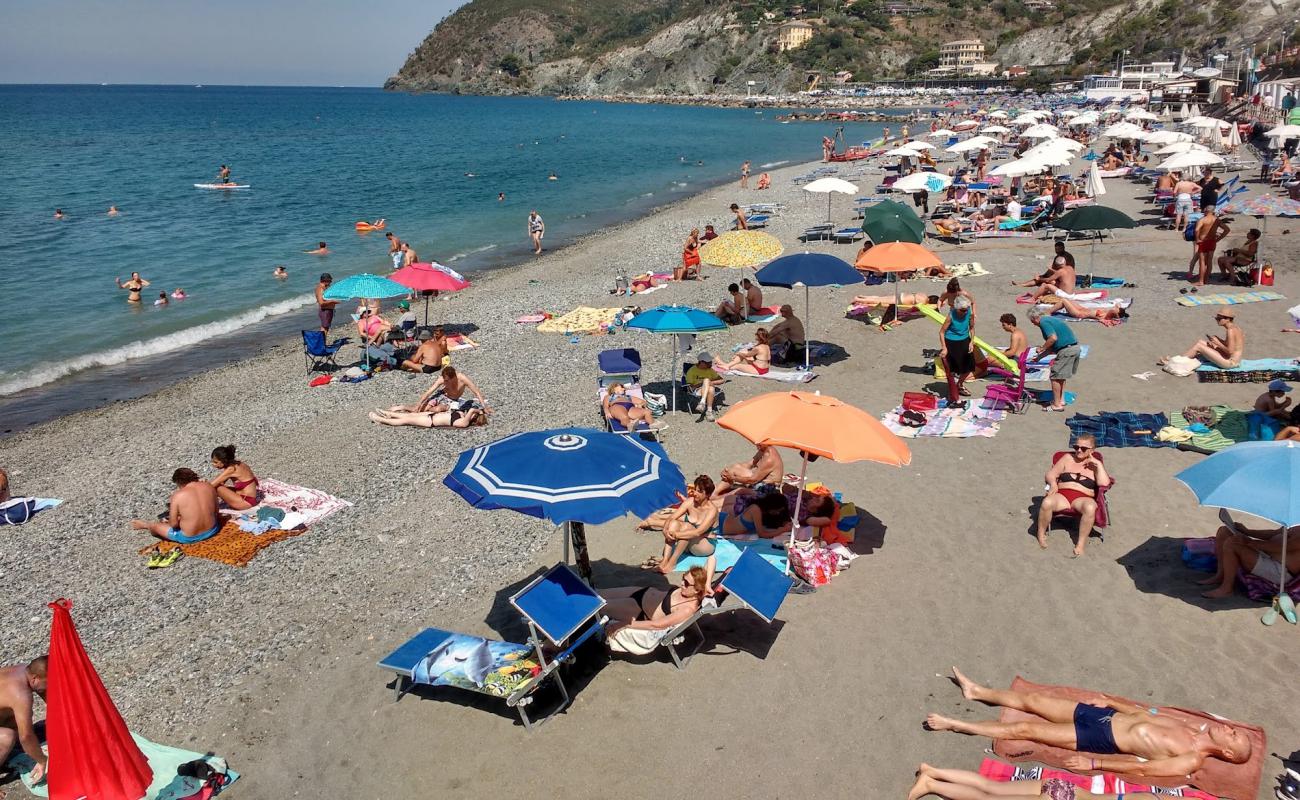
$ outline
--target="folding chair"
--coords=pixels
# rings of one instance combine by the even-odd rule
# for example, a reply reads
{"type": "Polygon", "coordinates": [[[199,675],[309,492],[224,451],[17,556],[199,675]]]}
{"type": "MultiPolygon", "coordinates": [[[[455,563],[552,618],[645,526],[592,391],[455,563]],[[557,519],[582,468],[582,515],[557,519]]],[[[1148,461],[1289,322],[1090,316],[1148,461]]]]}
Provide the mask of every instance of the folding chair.
{"type": "MultiPolygon", "coordinates": [[[[1114,476],[1111,476],[1111,483],[1105,487],[1098,486],[1095,497],[1097,509],[1094,519],[1093,533],[1104,542],[1104,529],[1109,526],[1110,521],[1107,494],[1114,487],[1115,481],[1114,476]]],[[[1071,508],[1064,511],[1057,512],[1053,516],[1053,521],[1060,519],[1079,519],[1080,513],[1071,508]]],[[[1065,455],[1067,451],[1057,451],[1052,458],[1053,466],[1065,455]]],[[[1093,455],[1100,461],[1104,463],[1104,455],[1098,450],[1094,450],[1093,455]]]]}
{"type": "Polygon", "coordinates": [[[396,673],[395,702],[413,685],[451,686],[502,699],[517,710],[526,729],[533,730],[566,708],[572,702],[559,670],[562,665],[573,660],[575,650],[593,636],[604,632],[600,614],[606,602],[563,563],[551,568],[511,598],[510,603],[526,620],[530,630],[529,641],[524,645],[427,627],[377,663],[380,668],[396,673]],[[533,694],[549,680],[553,680],[562,697],[558,703],[537,720],[531,719],[526,708],[534,702],[533,694]],[[545,656],[543,638],[563,650],[550,659],[545,656]]]}
{"type": "Polygon", "coordinates": [[[640,384],[641,376],[641,357],[638,351],[630,347],[603,351],[598,354],[597,407],[607,431],[619,434],[645,434],[659,442],[659,433],[668,426],[659,423],[649,424],[640,421],[633,429],[627,428],[617,420],[604,414],[604,401],[609,386],[618,383],[624,384],[628,395],[644,399],[643,389],[640,384]]]}
{"type": "Polygon", "coordinates": [[[327,344],[325,334],[317,330],[302,330],[302,334],[307,373],[327,371],[323,367],[335,370],[340,369],[335,360],[336,353],[349,341],[346,337],[327,344]]]}
{"type": "Polygon", "coordinates": [[[999,403],[1007,404],[1013,413],[1025,413],[1029,404],[1029,396],[1025,391],[1028,351],[1027,347],[1017,358],[1017,374],[1013,375],[1005,370],[990,363],[989,372],[1003,376],[1007,379],[1005,383],[993,384],[987,387],[984,398],[986,408],[997,408],[999,403]]]}

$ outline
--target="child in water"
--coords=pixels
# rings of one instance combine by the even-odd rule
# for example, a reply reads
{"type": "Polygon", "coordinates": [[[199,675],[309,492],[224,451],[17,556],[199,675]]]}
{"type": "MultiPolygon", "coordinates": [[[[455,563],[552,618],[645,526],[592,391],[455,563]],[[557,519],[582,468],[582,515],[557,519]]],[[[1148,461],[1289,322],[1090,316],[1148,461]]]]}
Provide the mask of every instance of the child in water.
{"type": "Polygon", "coordinates": [[[171,295],[171,298],[177,300],[185,300],[187,296],[182,287],[177,287],[171,295]]]}
{"type": "Polygon", "coordinates": [[[166,306],[169,302],[166,292],[162,291],[159,295],[159,298],[155,301],[154,306],[166,306]]]}

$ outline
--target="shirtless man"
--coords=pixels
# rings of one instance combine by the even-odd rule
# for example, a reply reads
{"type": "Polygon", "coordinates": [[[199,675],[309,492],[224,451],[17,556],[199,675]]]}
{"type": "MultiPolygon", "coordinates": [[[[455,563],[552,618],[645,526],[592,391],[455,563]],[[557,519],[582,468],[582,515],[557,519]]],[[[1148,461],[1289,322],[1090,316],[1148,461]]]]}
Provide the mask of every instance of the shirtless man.
{"type": "Polygon", "coordinates": [[[783,464],[778,448],[770,445],[758,445],[755,455],[750,461],[734,464],[724,469],[721,474],[722,479],[712,495],[716,498],[729,492],[737,486],[752,487],[762,483],[777,485],[781,484],[783,473],[783,464]]]}
{"type": "Polygon", "coordinates": [[[453,366],[442,367],[439,377],[414,406],[395,406],[389,410],[416,413],[431,412],[435,413],[452,410],[467,410],[472,402],[464,396],[466,392],[471,393],[486,413],[491,411],[478,387],[467,375],[457,372],[453,366]]]}
{"type": "Polygon", "coordinates": [[[218,496],[215,489],[206,481],[200,480],[195,472],[187,468],[179,468],[173,473],[172,480],[178,488],[170,497],[167,519],[150,522],[136,519],[131,522],[132,529],[148,532],[159,539],[187,544],[202,541],[214,535],[220,530],[222,522],[217,513],[218,496]]]}
{"type": "Polygon", "coordinates": [[[339,301],[324,298],[324,293],[332,284],[332,274],[323,272],[315,289],[315,298],[318,305],[318,317],[322,334],[327,335],[332,324],[334,315],[334,311],[339,301]]]}
{"type": "MultiPolygon", "coordinates": [[[[1269,529],[1251,529],[1233,521],[1224,511],[1219,516],[1226,524],[1216,531],[1215,553],[1218,565],[1215,575],[1196,582],[1201,585],[1216,587],[1203,593],[1203,597],[1214,599],[1226,598],[1233,594],[1239,570],[1243,570],[1279,586],[1287,585],[1300,571],[1300,548],[1289,548],[1283,565],[1281,528],[1269,529]]],[[[1288,529],[1288,536],[1300,534],[1300,526],[1288,529]]]]}
{"type": "MultiPolygon", "coordinates": [[[[1230,306],[1217,312],[1214,317],[1217,324],[1224,328],[1224,337],[1210,334],[1199,340],[1182,355],[1187,358],[1197,358],[1224,368],[1232,368],[1240,365],[1244,349],[1244,332],[1235,323],[1235,313],[1230,306]]],[[[1163,366],[1169,359],[1159,360],[1158,365],[1163,366]]]]}
{"type": "Polygon", "coordinates": [[[736,221],[733,230],[748,230],[748,225],[746,215],[735,202],[730,205],[730,211],[736,216],[736,221]]]}
{"type": "Polygon", "coordinates": [[[1230,228],[1216,216],[1214,204],[1202,206],[1204,215],[1197,223],[1194,230],[1195,242],[1195,261],[1199,274],[1192,273],[1192,265],[1189,264],[1188,281],[1194,281],[1193,286],[1206,286],[1214,260],[1218,242],[1229,234],[1230,228]]]}
{"type": "Polygon", "coordinates": [[[227,184],[231,183],[231,170],[227,165],[223,164],[220,167],[218,175],[218,182],[222,184],[227,184]]]}
{"type": "Polygon", "coordinates": [[[1042,694],[993,689],[976,684],[954,667],[952,672],[966,699],[1014,709],[1036,715],[1048,721],[998,722],[965,722],[930,713],[925,726],[936,731],[947,730],[1001,740],[1014,739],[1027,740],[1095,755],[1069,757],[1064,764],[1066,770],[1108,772],[1127,778],[1187,778],[1203,766],[1208,758],[1216,758],[1236,765],[1249,761],[1252,746],[1245,734],[1223,723],[1209,721],[1197,723],[1160,715],[1151,708],[1100,697],[1088,704],[1042,694]]]}
{"type": "Polygon", "coordinates": [[[418,258],[416,251],[411,246],[409,242],[402,242],[400,246],[401,254],[401,266],[406,267],[417,262],[418,258]]]}
{"type": "Polygon", "coordinates": [[[787,345],[784,359],[776,359],[789,362],[802,359],[803,351],[806,346],[806,338],[803,324],[794,314],[792,306],[785,304],[779,308],[782,319],[774,324],[769,333],[769,342],[775,349],[777,345],[787,345]]]}
{"type": "Polygon", "coordinates": [[[714,313],[719,319],[729,324],[738,324],[745,321],[745,295],[741,293],[739,285],[732,283],[727,288],[729,297],[720,302],[714,313]]]}
{"type": "Polygon", "coordinates": [[[746,299],[746,317],[750,316],[758,309],[763,308],[763,296],[760,288],[748,278],[744,278],[741,283],[746,299]]]}
{"type": "MultiPolygon", "coordinates": [[[[45,700],[47,684],[47,656],[41,655],[26,665],[18,665],[0,668],[0,765],[4,765],[17,744],[36,764],[30,776],[36,784],[44,780],[47,763],[47,757],[34,730],[33,711],[33,694],[45,700]]],[[[5,797],[5,792],[0,790],[0,800],[5,797]]]]}
{"type": "Polygon", "coordinates": [[[391,230],[384,235],[389,243],[389,257],[392,263],[392,268],[397,271],[402,265],[402,249],[403,243],[391,230]]]}
{"type": "Polygon", "coordinates": [[[1056,241],[1054,249],[1054,254],[1052,263],[1045,272],[1027,281],[1019,282],[1012,281],[1012,285],[1029,288],[1038,287],[1055,278],[1056,269],[1066,264],[1072,268],[1076,265],[1073,255],[1066,250],[1064,242],[1056,241]]]}
{"type": "Polygon", "coordinates": [[[1291,386],[1282,379],[1274,379],[1268,384],[1266,392],[1258,396],[1254,404],[1253,410],[1278,420],[1285,420],[1291,417],[1290,407],[1292,403],[1292,399],[1286,396],[1291,390],[1291,386]]]}
{"type": "Polygon", "coordinates": [[[418,336],[420,343],[416,350],[410,357],[401,363],[400,368],[407,371],[431,374],[442,369],[444,361],[448,354],[448,348],[447,339],[442,328],[438,326],[432,333],[427,330],[421,331],[418,336]]]}
{"type": "MultiPolygon", "coordinates": [[[[1008,347],[1002,349],[1003,354],[1013,362],[1018,361],[1020,354],[1029,348],[1026,334],[1018,328],[1016,316],[1010,313],[1004,313],[999,320],[1002,329],[1010,335],[1008,347]]],[[[979,348],[975,349],[975,370],[971,375],[976,378],[981,378],[988,374],[989,365],[988,356],[979,348]]]]}
{"type": "Polygon", "coordinates": [[[323,255],[329,255],[331,251],[329,250],[325,241],[320,241],[317,248],[306,251],[302,251],[306,254],[325,256],[323,255]]]}

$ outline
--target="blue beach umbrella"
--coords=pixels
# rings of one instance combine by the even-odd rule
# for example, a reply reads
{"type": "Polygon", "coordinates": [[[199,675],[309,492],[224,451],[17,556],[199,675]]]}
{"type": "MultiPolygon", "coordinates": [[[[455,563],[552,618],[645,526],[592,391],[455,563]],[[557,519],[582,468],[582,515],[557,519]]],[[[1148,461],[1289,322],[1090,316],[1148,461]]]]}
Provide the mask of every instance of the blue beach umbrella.
{"type": "MultiPolygon", "coordinates": [[[[442,481],[474,507],[487,510],[508,509],[567,526],[575,544],[579,569],[589,581],[590,570],[585,551],[585,533],[571,523],[601,524],[631,513],[642,518],[677,501],[676,492],[685,490],[685,477],[657,443],[592,429],[574,427],[516,434],[461,453],[455,467],[442,481]]],[[[566,563],[569,540],[566,536],[566,563]]]]}
{"type": "MultiPolygon", "coordinates": [[[[1175,478],[1186,485],[1196,496],[1202,505],[1238,511],[1275,522],[1282,527],[1282,563],[1286,564],[1288,528],[1300,524],[1300,446],[1293,441],[1275,442],[1242,442],[1214,454],[1197,464],[1176,474],[1175,478]]],[[[1295,607],[1282,586],[1276,601],[1281,609],[1289,609],[1292,619],[1295,607]]]]}
{"type": "MultiPolygon", "coordinates": [[[[692,307],[675,305],[661,305],[638,314],[626,323],[625,327],[645,330],[653,333],[670,334],[694,334],[727,329],[727,325],[712,313],[692,307]]],[[[675,388],[678,368],[677,337],[673,336],[673,357],[670,375],[670,381],[675,388]]],[[[671,400],[673,413],[676,409],[676,392],[674,389],[671,400]]]]}
{"type": "MultiPolygon", "coordinates": [[[[840,258],[828,254],[805,252],[785,256],[775,259],[756,273],[756,277],[761,285],[793,288],[802,285],[805,289],[805,321],[811,322],[809,291],[809,286],[840,286],[862,283],[864,278],[855,268],[840,258]]],[[[810,365],[810,348],[805,346],[805,369],[810,365]]]]}
{"type": "Polygon", "coordinates": [[[325,298],[331,300],[366,299],[381,299],[409,294],[410,289],[388,278],[368,273],[363,273],[350,276],[333,284],[323,293],[325,298]]]}

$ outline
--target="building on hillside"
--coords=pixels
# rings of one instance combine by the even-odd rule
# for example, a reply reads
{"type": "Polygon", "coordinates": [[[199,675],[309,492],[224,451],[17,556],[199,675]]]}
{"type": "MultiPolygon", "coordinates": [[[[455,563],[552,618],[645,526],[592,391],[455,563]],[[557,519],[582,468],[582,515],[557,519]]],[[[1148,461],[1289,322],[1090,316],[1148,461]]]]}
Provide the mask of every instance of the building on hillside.
{"type": "Polygon", "coordinates": [[[799,19],[781,25],[778,31],[778,49],[782,52],[796,49],[803,46],[813,37],[814,29],[812,25],[799,19]]]}
{"type": "Polygon", "coordinates": [[[1029,75],[1030,71],[1023,65],[1012,65],[1003,72],[1004,77],[1013,78],[1021,77],[1029,75]]]}
{"type": "Polygon", "coordinates": [[[884,13],[889,16],[902,16],[907,17],[916,16],[927,12],[926,7],[912,3],[894,0],[886,3],[881,7],[884,13]]]}
{"type": "Polygon", "coordinates": [[[985,57],[985,47],[979,39],[949,41],[941,45],[939,66],[961,68],[983,62],[985,57]]]}
{"type": "Polygon", "coordinates": [[[1049,12],[1055,9],[1055,3],[1051,0],[1022,0],[1024,6],[1032,12],[1049,12]]]}
{"type": "Polygon", "coordinates": [[[1119,73],[1085,75],[1082,85],[1085,95],[1091,99],[1126,99],[1149,98],[1151,89],[1164,80],[1178,79],[1181,75],[1173,61],[1166,61],[1143,64],[1123,64],[1119,73]]]}

